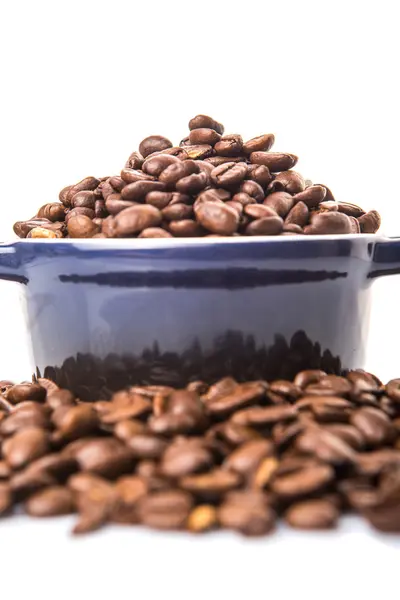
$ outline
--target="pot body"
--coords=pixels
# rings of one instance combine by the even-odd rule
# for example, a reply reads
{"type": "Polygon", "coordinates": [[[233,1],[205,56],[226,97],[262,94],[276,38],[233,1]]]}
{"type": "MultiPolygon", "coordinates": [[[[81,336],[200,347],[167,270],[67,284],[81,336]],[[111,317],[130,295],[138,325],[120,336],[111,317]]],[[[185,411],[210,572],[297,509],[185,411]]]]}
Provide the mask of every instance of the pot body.
{"type": "Polygon", "coordinates": [[[26,301],[27,324],[31,335],[34,360],[38,372],[72,389],[84,399],[106,396],[114,389],[130,383],[184,385],[187,381],[200,379],[211,381],[231,373],[237,378],[290,378],[300,368],[319,368],[335,374],[345,369],[363,368],[365,343],[368,330],[370,297],[376,242],[373,236],[297,237],[281,239],[183,240],[141,240],[23,241],[4,247],[0,267],[0,277],[21,281],[26,301]]]}

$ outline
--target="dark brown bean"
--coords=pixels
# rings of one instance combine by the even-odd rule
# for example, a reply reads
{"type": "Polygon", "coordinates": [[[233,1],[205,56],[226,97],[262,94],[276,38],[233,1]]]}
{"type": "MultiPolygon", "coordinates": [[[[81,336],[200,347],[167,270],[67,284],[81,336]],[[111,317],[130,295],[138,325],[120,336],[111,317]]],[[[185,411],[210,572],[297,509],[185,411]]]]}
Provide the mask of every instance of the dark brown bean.
{"type": "Polygon", "coordinates": [[[22,402],[30,401],[39,402],[44,402],[46,398],[46,391],[43,387],[38,384],[23,383],[15,385],[9,388],[6,395],[7,401],[14,405],[16,405],[22,402]]]}
{"type": "Polygon", "coordinates": [[[242,181],[243,181],[247,173],[247,167],[246,163],[238,162],[240,163],[230,163],[228,162],[214,168],[211,173],[211,179],[215,185],[231,188],[230,187],[238,185],[242,181]]]}
{"type": "Polygon", "coordinates": [[[13,502],[12,491],[8,483],[0,481],[0,516],[5,514],[11,509],[13,502]]]}
{"type": "Polygon", "coordinates": [[[301,174],[294,171],[288,170],[290,171],[283,171],[279,173],[275,177],[273,181],[269,184],[268,189],[272,191],[285,191],[291,194],[297,194],[303,192],[305,189],[305,181],[301,174]]]}
{"type": "Polygon", "coordinates": [[[169,238],[173,237],[170,233],[162,228],[158,227],[150,227],[145,229],[140,233],[138,237],[141,238],[148,238],[146,239],[155,238],[169,238]]]}
{"type": "Polygon", "coordinates": [[[41,218],[47,219],[52,222],[63,221],[65,217],[65,208],[63,204],[57,203],[50,203],[46,204],[39,209],[37,216],[41,218]]]}
{"type": "Polygon", "coordinates": [[[67,227],[68,235],[72,238],[90,238],[100,231],[99,227],[87,216],[80,214],[75,215],[68,220],[67,227]]]}
{"type": "Polygon", "coordinates": [[[29,515],[37,517],[44,517],[66,515],[74,512],[74,503],[71,491],[64,487],[58,486],[54,486],[37,492],[27,500],[24,506],[25,510],[29,515]]]}
{"type": "Polygon", "coordinates": [[[326,187],[319,185],[313,185],[308,187],[303,191],[294,195],[294,202],[304,202],[309,209],[315,208],[324,200],[326,193],[326,187]]]}
{"type": "Polygon", "coordinates": [[[187,219],[179,221],[173,221],[168,224],[168,229],[171,234],[176,237],[197,237],[203,235],[206,231],[194,220],[187,219]]]}
{"type": "Polygon", "coordinates": [[[205,144],[199,145],[191,145],[185,146],[184,150],[188,158],[194,160],[203,160],[211,156],[213,152],[212,146],[205,144]]]}
{"type": "Polygon", "coordinates": [[[155,177],[159,177],[163,170],[172,164],[179,162],[179,158],[175,156],[166,154],[159,154],[157,155],[148,157],[143,164],[143,172],[148,175],[155,177]]]}
{"type": "Polygon", "coordinates": [[[195,208],[196,217],[200,225],[204,227],[207,230],[217,234],[229,236],[236,232],[239,224],[239,218],[237,212],[228,206],[207,201],[200,204],[195,208]]]}
{"type": "Polygon", "coordinates": [[[239,156],[243,151],[243,142],[242,137],[238,134],[230,134],[224,136],[216,143],[214,147],[217,154],[221,156],[239,156]]]}
{"type": "Polygon", "coordinates": [[[359,217],[358,221],[360,226],[361,233],[375,233],[379,230],[381,223],[381,219],[379,213],[376,211],[369,211],[369,212],[360,217],[359,217]]]}
{"type": "Polygon", "coordinates": [[[213,146],[221,139],[221,135],[213,129],[209,128],[196,128],[191,131],[189,135],[189,144],[192,145],[207,144],[213,146]]]}
{"type": "Polygon", "coordinates": [[[141,155],[144,159],[150,154],[154,152],[159,152],[166,149],[170,148],[174,145],[166,138],[162,136],[157,135],[153,135],[145,138],[139,145],[139,151],[141,155]]]}
{"type": "Polygon", "coordinates": [[[224,126],[216,121],[210,117],[202,114],[200,114],[192,118],[189,122],[189,128],[191,131],[196,129],[203,128],[208,128],[214,130],[221,135],[224,133],[224,126]]]}
{"type": "Polygon", "coordinates": [[[180,161],[176,163],[170,165],[165,168],[160,175],[160,181],[167,185],[171,188],[175,186],[178,181],[191,175],[199,173],[199,168],[195,161],[191,160],[184,161],[180,161]]]}
{"type": "Polygon", "coordinates": [[[239,193],[243,193],[247,194],[251,197],[257,202],[263,202],[265,194],[261,186],[252,180],[246,180],[240,185],[239,189],[239,193]]]}
{"type": "Polygon", "coordinates": [[[267,152],[261,152],[257,151],[250,154],[250,163],[257,164],[267,166],[271,172],[287,171],[295,166],[296,162],[297,164],[298,157],[292,154],[279,153],[267,152]]]}
{"type": "Polygon", "coordinates": [[[269,170],[265,165],[249,164],[247,167],[247,178],[252,180],[259,184],[261,187],[265,188],[271,182],[273,178],[269,170]]]}
{"type": "Polygon", "coordinates": [[[161,223],[162,217],[161,212],[153,206],[149,205],[138,205],[124,210],[115,216],[115,234],[120,237],[132,236],[150,227],[156,227],[161,223]]]}
{"type": "Polygon", "coordinates": [[[133,183],[127,184],[123,189],[121,193],[121,197],[125,200],[136,201],[143,201],[145,197],[149,192],[156,191],[163,191],[166,189],[166,185],[161,181],[157,181],[141,180],[133,183]]]}
{"type": "Polygon", "coordinates": [[[294,203],[293,197],[289,194],[285,192],[281,191],[279,192],[275,192],[270,194],[265,198],[264,203],[267,206],[273,209],[280,217],[284,218],[288,215],[292,208],[294,203]]]}
{"type": "Polygon", "coordinates": [[[325,234],[346,234],[351,233],[352,229],[350,218],[345,214],[337,212],[322,212],[322,213],[311,215],[311,224],[305,228],[304,232],[307,234],[314,234],[318,235],[325,234]]]}
{"type": "Polygon", "coordinates": [[[308,500],[292,505],[285,514],[285,521],[292,527],[302,529],[327,529],[335,527],[339,516],[336,506],[331,501],[320,499],[322,500],[308,500]]]}
{"type": "MultiPolygon", "coordinates": [[[[146,172],[139,170],[124,168],[121,172],[121,180],[127,184],[134,183],[138,181],[153,181],[154,177],[146,171],[146,172]]],[[[170,163],[179,160],[173,157],[168,157],[168,159],[173,159],[167,164],[172,164],[170,163]]],[[[117,191],[121,191],[126,186],[121,185],[119,186],[113,186],[115,190],[118,187],[122,188],[117,191]]],[[[110,181],[112,186],[113,177],[110,181]]],[[[154,160],[153,158],[148,160],[154,160]]]]}
{"type": "Polygon", "coordinates": [[[36,459],[46,454],[49,450],[49,437],[47,432],[40,428],[31,426],[19,431],[4,441],[2,445],[2,450],[3,456],[9,466],[14,469],[19,469],[36,459]]]}
{"type": "Polygon", "coordinates": [[[391,441],[395,436],[395,431],[387,415],[381,410],[371,407],[364,407],[354,412],[350,419],[351,424],[355,426],[362,434],[366,442],[370,446],[378,446],[383,445],[391,441]]]}
{"type": "Polygon", "coordinates": [[[303,201],[298,201],[291,209],[287,215],[285,219],[285,226],[292,224],[299,225],[297,226],[304,227],[308,223],[309,217],[309,210],[307,206],[303,201]]]}
{"type": "Polygon", "coordinates": [[[245,230],[245,234],[253,236],[259,235],[263,236],[266,235],[277,235],[282,232],[283,228],[283,220],[278,216],[272,216],[270,217],[264,217],[256,220],[248,224],[245,230]]]}
{"type": "Polygon", "coordinates": [[[265,134],[251,139],[244,144],[243,145],[243,152],[248,155],[254,152],[261,151],[268,151],[273,145],[275,141],[275,136],[272,134],[265,134]]]}
{"type": "Polygon", "coordinates": [[[183,194],[194,194],[199,192],[207,186],[208,182],[208,176],[203,170],[202,172],[189,175],[178,180],[176,184],[176,190],[183,194]]]}
{"type": "Polygon", "coordinates": [[[189,516],[193,503],[190,494],[180,490],[168,490],[153,493],[143,497],[138,501],[137,510],[140,522],[151,527],[159,529],[180,529],[184,527],[189,516]]]}

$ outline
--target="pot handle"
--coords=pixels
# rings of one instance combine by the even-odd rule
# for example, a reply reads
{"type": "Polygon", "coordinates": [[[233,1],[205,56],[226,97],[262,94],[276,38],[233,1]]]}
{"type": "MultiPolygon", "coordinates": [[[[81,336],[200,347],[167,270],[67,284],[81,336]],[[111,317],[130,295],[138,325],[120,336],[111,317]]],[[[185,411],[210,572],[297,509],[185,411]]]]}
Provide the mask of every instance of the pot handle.
{"type": "Polygon", "coordinates": [[[372,267],[367,277],[372,279],[383,276],[389,275],[400,274],[400,238],[390,238],[378,242],[374,245],[372,260],[372,267]]]}
{"type": "Polygon", "coordinates": [[[24,284],[28,284],[28,279],[23,272],[21,258],[14,244],[8,244],[0,243],[0,280],[4,280],[16,282],[24,284]]]}

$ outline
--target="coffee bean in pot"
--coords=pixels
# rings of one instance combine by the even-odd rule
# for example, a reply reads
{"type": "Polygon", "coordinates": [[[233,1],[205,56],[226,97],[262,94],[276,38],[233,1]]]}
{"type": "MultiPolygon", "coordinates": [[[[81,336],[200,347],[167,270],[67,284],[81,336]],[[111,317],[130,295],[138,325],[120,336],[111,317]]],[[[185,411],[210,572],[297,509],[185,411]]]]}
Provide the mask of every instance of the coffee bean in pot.
{"type": "Polygon", "coordinates": [[[273,134],[262,134],[244,142],[240,134],[224,133],[224,127],[209,116],[200,114],[190,120],[188,133],[177,147],[165,136],[152,135],[141,141],[138,151],[132,152],[119,174],[100,178],[91,176],[62,189],[59,195],[60,203],[50,202],[39,209],[37,218],[15,223],[14,230],[18,237],[42,240],[68,238],[160,237],[160,229],[165,231],[164,237],[241,236],[259,235],[346,234],[375,233],[381,224],[377,211],[366,212],[354,203],[336,201],[326,184],[314,184],[299,173],[292,170],[298,159],[294,154],[270,151],[275,139],[273,134]],[[137,205],[146,204],[175,216],[144,224],[144,230],[127,227],[116,232],[114,216],[137,205]],[[227,203],[228,212],[218,209],[228,218],[231,209],[239,218],[239,223],[208,228],[204,224],[205,209],[197,210],[198,205],[207,197],[207,201],[227,203]],[[274,210],[278,218],[257,217],[244,213],[242,206],[263,203],[274,210]],[[174,203],[193,207],[194,213],[188,208],[171,209],[174,203]],[[322,215],[328,212],[340,214],[336,217],[322,215]],[[70,221],[79,215],[79,220],[70,221]],[[285,221],[283,227],[279,217],[285,221]]]}

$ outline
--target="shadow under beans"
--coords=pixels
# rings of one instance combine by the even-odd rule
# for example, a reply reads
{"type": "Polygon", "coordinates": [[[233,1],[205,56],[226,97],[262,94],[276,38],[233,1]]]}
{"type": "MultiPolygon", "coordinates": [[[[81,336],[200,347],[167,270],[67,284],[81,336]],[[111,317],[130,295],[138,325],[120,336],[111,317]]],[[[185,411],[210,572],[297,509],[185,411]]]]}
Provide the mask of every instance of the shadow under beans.
{"type": "MultiPolygon", "coordinates": [[[[259,379],[293,379],[297,372],[306,369],[321,369],[330,374],[338,374],[342,371],[339,357],[332,354],[329,349],[322,350],[320,344],[309,339],[304,331],[297,331],[289,341],[281,335],[275,335],[273,344],[268,347],[261,345],[257,346],[253,336],[247,336],[235,331],[228,331],[222,336],[215,339],[211,349],[205,350],[197,340],[183,353],[163,352],[156,342],[139,356],[132,354],[109,354],[103,359],[90,354],[79,353],[66,359],[61,366],[46,366],[43,376],[52,379],[61,387],[67,387],[83,400],[89,401],[101,398],[109,398],[113,392],[129,385],[170,385],[176,387],[183,387],[192,381],[199,380],[212,383],[224,376],[231,376],[240,381],[259,379]]],[[[42,376],[38,368],[36,376],[42,376]]]]}

